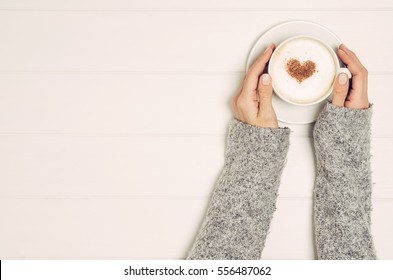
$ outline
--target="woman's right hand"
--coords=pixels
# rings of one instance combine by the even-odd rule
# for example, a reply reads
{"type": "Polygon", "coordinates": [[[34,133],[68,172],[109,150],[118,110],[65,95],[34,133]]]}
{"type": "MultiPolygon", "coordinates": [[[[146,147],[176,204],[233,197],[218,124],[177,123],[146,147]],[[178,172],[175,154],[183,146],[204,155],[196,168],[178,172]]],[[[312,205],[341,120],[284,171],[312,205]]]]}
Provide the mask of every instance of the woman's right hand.
{"type": "Polygon", "coordinates": [[[264,69],[272,54],[275,47],[272,43],[248,70],[245,76],[241,87],[231,101],[231,106],[235,114],[235,118],[242,122],[256,126],[263,127],[278,128],[278,123],[276,115],[272,105],[272,80],[270,74],[262,74],[264,69]]]}
{"type": "Polygon", "coordinates": [[[352,75],[352,86],[349,90],[349,81],[348,76],[344,73],[339,74],[336,79],[334,84],[332,104],[333,104],[339,107],[345,107],[353,109],[365,109],[369,108],[368,91],[368,73],[367,69],[363,66],[357,56],[343,44],[341,44],[338,49],[337,53],[339,57],[347,66],[352,75]]]}

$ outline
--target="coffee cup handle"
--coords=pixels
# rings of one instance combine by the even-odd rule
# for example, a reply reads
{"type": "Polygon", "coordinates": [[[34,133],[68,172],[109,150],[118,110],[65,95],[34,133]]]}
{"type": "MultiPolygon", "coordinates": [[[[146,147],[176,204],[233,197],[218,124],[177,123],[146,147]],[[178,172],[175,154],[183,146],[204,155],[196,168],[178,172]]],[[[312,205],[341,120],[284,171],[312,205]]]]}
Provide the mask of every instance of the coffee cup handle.
{"type": "Polygon", "coordinates": [[[343,68],[339,68],[338,71],[337,75],[342,74],[340,73],[344,73],[347,74],[349,79],[353,78],[352,77],[352,76],[349,70],[347,69],[349,68],[341,67],[343,68]]]}

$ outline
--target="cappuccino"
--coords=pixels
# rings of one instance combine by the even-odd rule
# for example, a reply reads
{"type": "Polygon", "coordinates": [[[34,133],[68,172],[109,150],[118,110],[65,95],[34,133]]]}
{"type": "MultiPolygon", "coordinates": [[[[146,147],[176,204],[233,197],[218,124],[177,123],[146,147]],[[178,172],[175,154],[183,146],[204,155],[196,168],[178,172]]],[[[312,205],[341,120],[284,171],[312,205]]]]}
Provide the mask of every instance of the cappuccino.
{"type": "Polygon", "coordinates": [[[302,36],[287,40],[277,48],[273,54],[269,63],[269,73],[272,77],[274,90],[283,99],[296,104],[301,104],[305,105],[317,102],[324,98],[331,89],[333,84],[338,66],[331,51],[322,42],[310,37],[302,36]]]}

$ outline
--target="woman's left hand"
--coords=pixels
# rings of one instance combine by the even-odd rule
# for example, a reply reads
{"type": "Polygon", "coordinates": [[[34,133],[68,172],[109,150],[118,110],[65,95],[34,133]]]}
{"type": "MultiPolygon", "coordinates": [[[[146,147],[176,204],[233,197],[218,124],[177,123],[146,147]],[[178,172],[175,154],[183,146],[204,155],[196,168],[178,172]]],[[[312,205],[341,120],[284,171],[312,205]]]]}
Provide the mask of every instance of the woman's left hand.
{"type": "Polygon", "coordinates": [[[337,53],[339,57],[347,66],[352,75],[352,85],[349,89],[349,82],[348,77],[345,73],[337,76],[334,86],[332,103],[339,107],[345,107],[353,109],[366,109],[370,107],[368,96],[368,73],[367,69],[363,66],[359,59],[354,52],[347,48],[345,45],[341,44],[338,49],[337,53]]]}

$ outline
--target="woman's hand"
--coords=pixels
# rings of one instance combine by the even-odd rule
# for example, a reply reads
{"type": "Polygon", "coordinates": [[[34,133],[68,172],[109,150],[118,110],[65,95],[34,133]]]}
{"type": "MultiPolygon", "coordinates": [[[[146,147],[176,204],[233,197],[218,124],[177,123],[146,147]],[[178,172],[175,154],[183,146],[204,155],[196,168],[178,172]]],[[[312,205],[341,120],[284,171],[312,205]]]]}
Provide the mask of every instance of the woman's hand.
{"type": "Polygon", "coordinates": [[[232,99],[230,103],[235,114],[235,118],[242,122],[261,127],[267,127],[278,128],[278,123],[276,115],[272,105],[272,80],[269,74],[265,74],[261,75],[266,65],[270,58],[275,47],[272,43],[265,51],[248,70],[241,85],[240,89],[232,99]]]}
{"type": "Polygon", "coordinates": [[[344,107],[355,109],[364,109],[369,108],[369,103],[367,90],[368,86],[368,73],[367,69],[363,66],[355,54],[355,53],[348,49],[345,45],[341,44],[338,49],[337,53],[339,57],[347,66],[352,75],[352,85],[348,95],[349,83],[348,77],[344,72],[337,76],[334,86],[332,103],[339,107],[344,107]]]}

